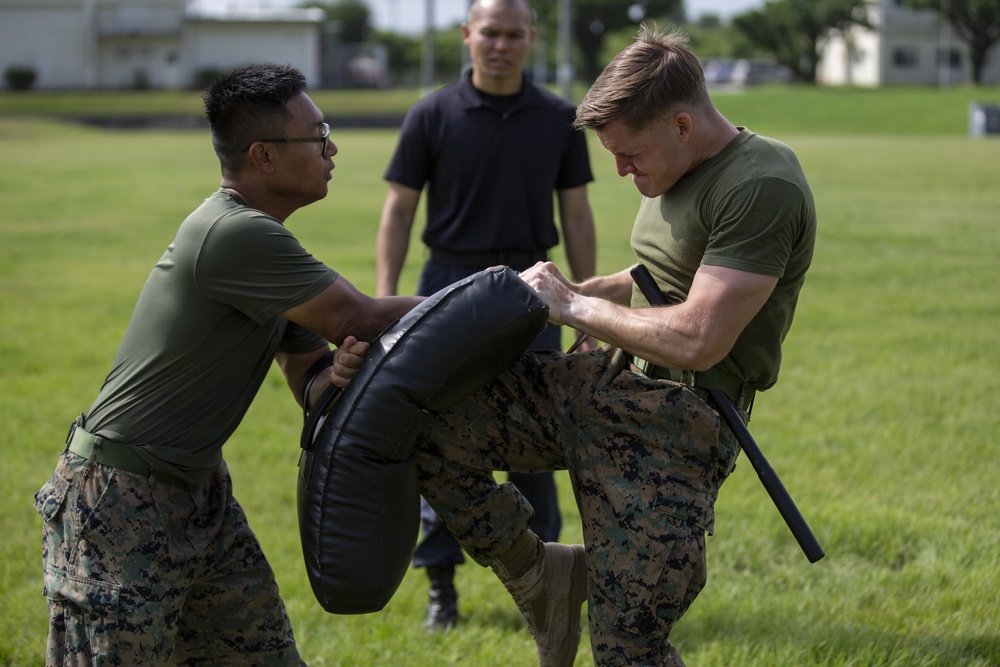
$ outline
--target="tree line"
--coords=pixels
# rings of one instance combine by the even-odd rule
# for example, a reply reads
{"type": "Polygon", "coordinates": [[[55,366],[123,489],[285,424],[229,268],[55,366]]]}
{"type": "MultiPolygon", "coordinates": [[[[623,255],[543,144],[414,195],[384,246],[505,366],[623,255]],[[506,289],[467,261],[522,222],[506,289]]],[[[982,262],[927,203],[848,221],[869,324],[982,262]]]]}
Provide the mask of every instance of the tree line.
{"type": "MultiPolygon", "coordinates": [[[[634,37],[638,25],[644,21],[680,25],[691,35],[693,49],[703,57],[734,58],[768,58],[788,68],[798,81],[815,84],[823,40],[856,27],[872,28],[870,8],[874,0],[768,0],[759,8],[734,16],[728,24],[711,15],[688,21],[683,0],[635,0],[629,4],[620,0],[572,0],[573,68],[580,80],[593,81],[610,58],[634,37]]],[[[378,42],[386,47],[390,77],[399,83],[420,70],[425,37],[373,30],[370,9],[364,0],[307,1],[300,6],[322,8],[328,19],[341,23],[341,39],[346,43],[378,42]]],[[[910,8],[934,10],[969,47],[973,83],[980,84],[983,68],[992,49],[1000,39],[1000,0],[903,0],[910,8]]],[[[446,79],[453,79],[463,66],[461,36],[457,25],[435,33],[434,68],[446,79]]],[[[540,49],[550,70],[557,61],[557,2],[534,2],[540,49]]]]}

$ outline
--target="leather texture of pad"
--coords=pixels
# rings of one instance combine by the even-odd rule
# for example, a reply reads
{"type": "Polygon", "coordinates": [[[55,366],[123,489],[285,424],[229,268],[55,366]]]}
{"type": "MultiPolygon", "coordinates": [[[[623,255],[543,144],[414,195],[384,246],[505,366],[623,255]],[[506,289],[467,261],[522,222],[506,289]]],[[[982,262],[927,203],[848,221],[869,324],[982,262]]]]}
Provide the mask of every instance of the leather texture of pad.
{"type": "Polygon", "coordinates": [[[353,381],[341,393],[313,437],[311,423],[304,430],[298,482],[298,509],[301,539],[308,576],[317,599],[326,611],[343,615],[381,611],[397,589],[410,563],[419,532],[419,491],[412,445],[427,421],[429,412],[445,410],[489,382],[511,365],[546,326],[549,309],[509,267],[481,271],[430,296],[378,337],[353,381]]]}

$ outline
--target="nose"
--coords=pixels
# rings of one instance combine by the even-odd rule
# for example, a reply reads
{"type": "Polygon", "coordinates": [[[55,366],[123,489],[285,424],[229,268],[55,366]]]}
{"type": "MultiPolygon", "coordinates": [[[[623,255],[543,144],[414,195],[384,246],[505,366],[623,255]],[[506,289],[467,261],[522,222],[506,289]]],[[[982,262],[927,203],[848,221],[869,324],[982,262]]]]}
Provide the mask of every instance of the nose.
{"type": "Polygon", "coordinates": [[[615,159],[617,172],[620,177],[624,177],[636,170],[630,159],[624,157],[616,156],[615,159]]]}
{"type": "Polygon", "coordinates": [[[332,140],[328,138],[327,141],[325,155],[329,155],[331,157],[335,156],[339,151],[338,147],[332,140]]]}

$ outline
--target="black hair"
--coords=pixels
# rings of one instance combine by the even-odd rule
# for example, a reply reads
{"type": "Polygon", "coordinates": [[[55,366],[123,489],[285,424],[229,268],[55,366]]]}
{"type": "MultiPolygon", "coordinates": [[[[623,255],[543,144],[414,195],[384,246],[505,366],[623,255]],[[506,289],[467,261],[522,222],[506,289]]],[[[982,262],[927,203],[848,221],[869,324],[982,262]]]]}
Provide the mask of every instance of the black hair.
{"type": "Polygon", "coordinates": [[[262,63],[240,67],[219,77],[206,88],[203,98],[204,107],[211,131],[213,146],[225,173],[238,170],[241,151],[255,141],[265,137],[279,135],[292,116],[286,106],[288,100],[305,91],[305,78],[299,70],[289,65],[262,63]]]}

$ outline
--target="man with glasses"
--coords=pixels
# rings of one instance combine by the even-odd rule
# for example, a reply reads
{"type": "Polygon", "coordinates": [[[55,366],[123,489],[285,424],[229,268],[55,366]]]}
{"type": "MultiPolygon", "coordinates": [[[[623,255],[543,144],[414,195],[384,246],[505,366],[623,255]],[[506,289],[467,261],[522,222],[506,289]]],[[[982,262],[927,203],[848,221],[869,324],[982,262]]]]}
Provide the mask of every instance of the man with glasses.
{"type": "MultiPolygon", "coordinates": [[[[44,586],[50,612],[46,664],[162,665],[196,662],[217,665],[303,665],[272,571],[233,494],[221,448],[239,424],[275,359],[298,401],[307,407],[330,382],[347,383],[329,376],[335,360],[327,341],[339,346],[336,363],[345,349],[364,353],[368,341],[420,301],[420,297],[368,297],[306,251],[283,223],[295,210],[326,197],[336,150],[321,112],[304,92],[305,80],[299,71],[287,66],[255,65],[238,69],[210,85],[203,98],[222,175],[221,187],[185,220],[146,281],[108,377],[91,407],[74,423],[52,477],[35,496],[35,507],[43,517],[44,586]]],[[[338,366],[338,372],[350,378],[352,371],[338,366]]]]}
{"type": "Polygon", "coordinates": [[[320,151],[321,155],[325,155],[329,145],[329,137],[330,129],[328,124],[324,122],[320,124],[320,132],[319,136],[313,137],[289,138],[284,137],[260,139],[246,146],[240,152],[247,152],[252,148],[255,143],[317,143],[321,144],[320,151]]]}

